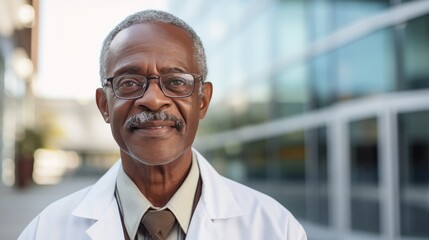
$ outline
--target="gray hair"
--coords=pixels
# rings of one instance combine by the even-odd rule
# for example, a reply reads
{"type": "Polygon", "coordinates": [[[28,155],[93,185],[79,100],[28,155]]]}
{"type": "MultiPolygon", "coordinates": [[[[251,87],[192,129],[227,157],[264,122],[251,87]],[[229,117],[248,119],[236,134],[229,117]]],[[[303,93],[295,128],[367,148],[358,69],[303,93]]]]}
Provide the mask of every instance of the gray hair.
{"type": "Polygon", "coordinates": [[[189,34],[193,41],[194,54],[194,58],[197,62],[199,73],[203,76],[203,81],[206,79],[208,70],[207,71],[207,67],[206,58],[203,45],[199,37],[191,27],[185,22],[181,19],[169,13],[161,11],[155,10],[146,10],[135,13],[129,16],[121,22],[108,34],[103,43],[100,58],[100,74],[101,80],[107,77],[107,71],[106,67],[108,59],[108,50],[112,41],[119,32],[133,25],[144,23],[163,23],[173,25],[178,27],[184,30],[189,34]]]}

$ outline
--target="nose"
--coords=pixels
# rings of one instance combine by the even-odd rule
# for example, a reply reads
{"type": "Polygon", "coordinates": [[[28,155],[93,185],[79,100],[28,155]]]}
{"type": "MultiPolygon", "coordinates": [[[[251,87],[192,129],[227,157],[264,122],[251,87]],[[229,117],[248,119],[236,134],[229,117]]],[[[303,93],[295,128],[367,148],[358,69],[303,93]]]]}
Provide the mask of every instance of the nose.
{"type": "Polygon", "coordinates": [[[148,80],[148,85],[145,92],[142,97],[139,98],[135,100],[135,104],[137,107],[144,108],[147,110],[155,112],[163,109],[168,107],[171,103],[171,99],[170,98],[165,96],[162,91],[158,83],[158,80],[153,78],[148,80]]]}

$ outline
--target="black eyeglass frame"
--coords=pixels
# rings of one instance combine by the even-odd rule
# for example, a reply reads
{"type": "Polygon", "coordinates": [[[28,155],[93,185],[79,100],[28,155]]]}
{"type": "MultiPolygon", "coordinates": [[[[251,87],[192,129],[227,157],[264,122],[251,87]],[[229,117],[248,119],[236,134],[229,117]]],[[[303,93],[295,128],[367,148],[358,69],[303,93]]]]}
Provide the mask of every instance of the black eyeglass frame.
{"type": "Polygon", "coordinates": [[[186,98],[190,96],[194,93],[196,84],[199,80],[202,83],[204,83],[203,78],[201,75],[192,73],[180,73],[183,74],[188,74],[192,76],[194,80],[194,82],[192,90],[189,94],[182,96],[171,96],[165,93],[164,89],[163,88],[160,83],[160,78],[165,75],[171,74],[175,74],[173,73],[165,73],[167,74],[163,74],[156,76],[147,76],[136,74],[130,74],[122,75],[106,78],[104,80],[102,86],[106,87],[108,82],[110,85],[114,94],[118,99],[131,100],[137,99],[143,97],[146,92],[149,86],[149,81],[156,78],[158,86],[163,94],[167,97],[172,98],[186,98]],[[142,93],[137,96],[133,97],[122,97],[118,96],[113,86],[113,80],[118,77],[123,76],[127,76],[125,75],[139,76],[147,78],[147,82],[146,86],[142,85],[143,90],[142,93]]]}

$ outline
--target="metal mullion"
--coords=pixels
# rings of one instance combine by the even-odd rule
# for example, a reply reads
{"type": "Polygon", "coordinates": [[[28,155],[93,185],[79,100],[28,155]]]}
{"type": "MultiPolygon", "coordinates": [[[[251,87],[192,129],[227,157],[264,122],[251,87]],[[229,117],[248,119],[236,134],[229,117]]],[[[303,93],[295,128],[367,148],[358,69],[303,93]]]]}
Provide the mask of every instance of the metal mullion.
{"type": "Polygon", "coordinates": [[[379,122],[378,129],[380,152],[380,166],[379,170],[381,191],[380,192],[381,220],[382,226],[381,224],[382,233],[386,239],[398,239],[400,234],[399,231],[399,197],[398,193],[399,189],[398,160],[397,142],[398,138],[397,119],[397,112],[392,108],[387,108],[379,113],[379,122]]]}
{"type": "Polygon", "coordinates": [[[332,198],[330,202],[330,218],[338,238],[336,239],[344,239],[349,234],[350,230],[350,169],[349,146],[348,147],[349,137],[348,130],[346,126],[346,122],[344,117],[338,117],[336,120],[331,122],[328,126],[328,144],[329,148],[328,167],[328,182],[332,198]]]}

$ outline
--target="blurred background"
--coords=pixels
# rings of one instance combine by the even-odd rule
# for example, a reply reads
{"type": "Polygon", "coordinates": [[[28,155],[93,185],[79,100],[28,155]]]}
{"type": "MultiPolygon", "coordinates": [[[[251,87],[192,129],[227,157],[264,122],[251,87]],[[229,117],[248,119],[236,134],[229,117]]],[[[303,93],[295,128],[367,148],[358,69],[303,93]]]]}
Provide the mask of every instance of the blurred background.
{"type": "Polygon", "coordinates": [[[101,119],[94,100],[94,90],[99,86],[98,57],[103,39],[113,27],[129,14],[146,8],[166,10],[184,19],[196,30],[205,45],[209,68],[208,80],[214,83],[214,94],[208,116],[201,124],[195,147],[224,175],[271,195],[289,209],[302,222],[310,239],[331,240],[356,239],[429,239],[429,0],[391,0],[161,0],[94,0],[90,1],[0,0],[0,239],[15,239],[32,218],[50,202],[96,181],[118,158],[118,150],[111,136],[109,126],[101,119]]]}

